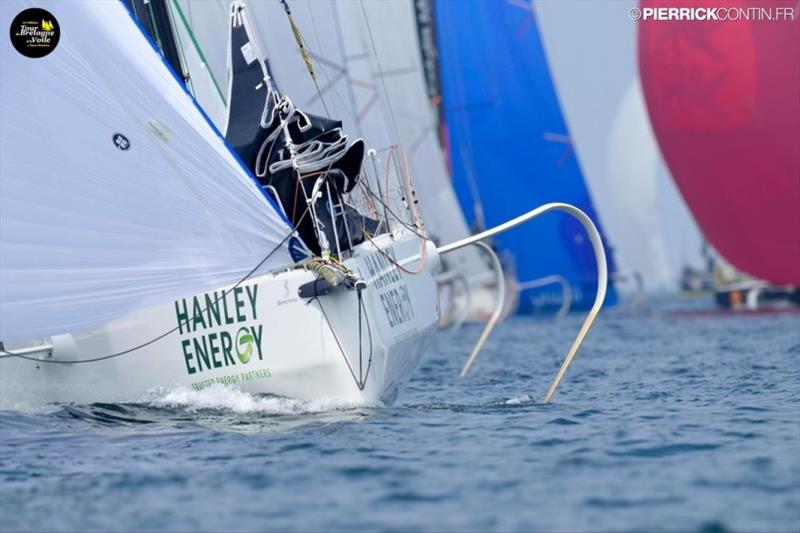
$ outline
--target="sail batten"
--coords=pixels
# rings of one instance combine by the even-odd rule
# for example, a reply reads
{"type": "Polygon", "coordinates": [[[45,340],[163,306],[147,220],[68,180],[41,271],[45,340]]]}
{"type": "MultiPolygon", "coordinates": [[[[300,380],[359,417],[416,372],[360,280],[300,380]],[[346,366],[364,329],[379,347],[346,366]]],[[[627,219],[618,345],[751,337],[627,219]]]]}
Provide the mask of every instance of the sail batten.
{"type": "MultiPolygon", "coordinates": [[[[0,340],[7,341],[83,330],[148,306],[238,282],[275,249],[260,271],[265,271],[293,263],[284,240],[291,230],[281,213],[270,202],[206,116],[135,23],[124,5],[117,2],[40,2],[59,22],[62,40],[48,56],[34,60],[17,53],[7,40],[3,46],[0,145],[0,340]]],[[[8,27],[15,16],[30,5],[24,2],[3,2],[0,11],[2,23],[8,27]]]]}

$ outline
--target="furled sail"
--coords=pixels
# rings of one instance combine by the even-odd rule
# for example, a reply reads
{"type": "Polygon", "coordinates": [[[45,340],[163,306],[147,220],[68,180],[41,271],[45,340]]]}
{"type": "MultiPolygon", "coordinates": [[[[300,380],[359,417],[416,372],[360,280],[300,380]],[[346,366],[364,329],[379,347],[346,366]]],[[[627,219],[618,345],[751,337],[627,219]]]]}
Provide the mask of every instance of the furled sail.
{"type": "MultiPolygon", "coordinates": [[[[17,53],[6,38],[2,46],[2,80],[0,148],[0,340],[37,337],[91,327],[143,307],[239,281],[260,264],[259,272],[292,263],[286,244],[290,228],[169,69],[120,2],[41,2],[37,5],[48,10],[60,23],[61,37],[57,47],[47,57],[32,59],[17,53]]],[[[1,2],[0,9],[2,25],[9,28],[15,16],[30,5],[26,2],[1,2]]]]}
{"type": "MultiPolygon", "coordinates": [[[[443,113],[448,133],[455,190],[469,220],[477,226],[490,227],[504,221],[509,213],[523,213],[532,206],[553,201],[567,202],[577,206],[590,215],[602,231],[573,150],[548,69],[531,7],[527,2],[496,1],[442,2],[435,3],[443,113]]],[[[560,275],[572,286],[573,309],[589,308],[597,290],[597,273],[591,246],[580,225],[566,215],[553,215],[497,237],[498,246],[514,254],[520,287],[539,285],[538,281],[560,275]]],[[[552,284],[523,291],[520,296],[520,313],[561,305],[565,293],[560,285],[552,284]]],[[[616,302],[615,289],[610,285],[606,305],[616,302]]],[[[615,273],[613,258],[609,256],[609,273],[615,273]]]]}

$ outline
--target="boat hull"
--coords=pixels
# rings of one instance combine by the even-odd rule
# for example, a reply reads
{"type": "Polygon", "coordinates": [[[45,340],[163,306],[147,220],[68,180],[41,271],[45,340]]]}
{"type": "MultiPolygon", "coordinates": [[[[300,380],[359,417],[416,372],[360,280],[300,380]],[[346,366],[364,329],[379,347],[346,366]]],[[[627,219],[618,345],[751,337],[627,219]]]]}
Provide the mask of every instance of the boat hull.
{"type": "MultiPolygon", "coordinates": [[[[424,352],[425,343],[435,330],[439,312],[433,275],[440,265],[433,243],[426,242],[425,262],[420,270],[417,259],[407,264],[405,269],[421,271],[412,275],[393,265],[388,256],[401,262],[420,253],[420,239],[409,234],[392,237],[386,235],[360,246],[354,256],[345,263],[358,277],[367,281],[360,308],[357,291],[344,289],[309,300],[298,297],[298,287],[317,278],[312,272],[298,269],[253,278],[231,291],[223,288],[143,310],[90,331],[45,339],[41,345],[54,345],[33,358],[73,361],[122,352],[156,339],[124,355],[89,363],[56,364],[11,357],[0,359],[0,409],[21,408],[55,402],[89,403],[138,401],[154,390],[185,387],[200,390],[215,384],[229,385],[247,392],[310,399],[323,398],[345,403],[391,403],[409,378],[424,352]]],[[[5,347],[10,351],[32,347],[31,342],[5,347]]]]}

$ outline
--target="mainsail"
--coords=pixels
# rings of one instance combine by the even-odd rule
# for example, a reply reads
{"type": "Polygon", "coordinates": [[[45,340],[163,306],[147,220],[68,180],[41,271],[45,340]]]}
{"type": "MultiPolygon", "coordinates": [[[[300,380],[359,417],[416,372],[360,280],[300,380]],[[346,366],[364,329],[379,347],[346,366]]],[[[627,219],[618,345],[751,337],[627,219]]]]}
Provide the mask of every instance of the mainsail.
{"type": "MultiPolygon", "coordinates": [[[[523,2],[470,1],[435,3],[443,113],[448,132],[455,190],[470,221],[477,226],[490,227],[503,221],[508,213],[521,213],[533,205],[555,201],[567,202],[577,206],[592,217],[596,225],[600,227],[573,150],[549,73],[530,4],[523,2]]],[[[522,284],[555,275],[563,276],[573,288],[573,308],[588,308],[592,304],[596,289],[597,273],[592,249],[580,225],[568,216],[553,215],[497,237],[497,243],[503,249],[512,252],[516,260],[517,276],[522,284]]],[[[550,285],[521,293],[520,312],[561,305],[563,297],[560,285],[550,285]]],[[[606,305],[616,302],[615,289],[610,285],[606,305]]],[[[613,258],[609,255],[609,274],[615,273],[613,258]]]]}
{"type": "MultiPolygon", "coordinates": [[[[239,281],[257,267],[262,272],[292,263],[285,241],[291,230],[131,18],[123,3],[116,2],[43,2],[38,3],[59,21],[62,35],[57,48],[44,58],[31,59],[17,53],[6,39],[3,45],[0,150],[0,340],[36,337],[89,328],[137,309],[239,281]]],[[[5,28],[29,3],[18,1],[0,3],[0,19],[5,28]]]]}

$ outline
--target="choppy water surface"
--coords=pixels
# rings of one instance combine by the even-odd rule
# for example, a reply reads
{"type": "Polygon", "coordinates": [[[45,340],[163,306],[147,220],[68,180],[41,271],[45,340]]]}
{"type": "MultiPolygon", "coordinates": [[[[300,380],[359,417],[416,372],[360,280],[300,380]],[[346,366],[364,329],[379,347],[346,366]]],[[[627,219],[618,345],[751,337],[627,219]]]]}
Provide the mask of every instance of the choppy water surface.
{"type": "Polygon", "coordinates": [[[515,318],[502,326],[466,380],[455,377],[479,329],[470,327],[440,333],[413,380],[392,408],[354,408],[248,395],[227,389],[158,391],[136,403],[122,405],[54,406],[38,413],[0,412],[0,530],[436,530],[539,530],[800,531],[800,316],[793,314],[749,316],[681,315],[654,308],[611,310],[601,316],[551,406],[540,402],[581,320],[578,316],[555,322],[515,318]]]}

